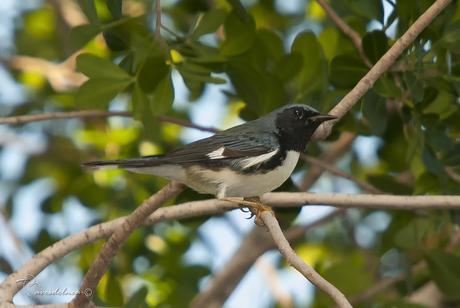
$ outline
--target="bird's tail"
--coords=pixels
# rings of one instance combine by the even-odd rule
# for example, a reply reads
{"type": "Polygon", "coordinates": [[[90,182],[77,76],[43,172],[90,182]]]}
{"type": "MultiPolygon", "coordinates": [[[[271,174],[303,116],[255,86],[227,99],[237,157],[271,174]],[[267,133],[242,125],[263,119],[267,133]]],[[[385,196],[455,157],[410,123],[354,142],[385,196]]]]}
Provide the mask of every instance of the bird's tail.
{"type": "Polygon", "coordinates": [[[132,169],[135,168],[149,167],[158,166],[161,162],[161,156],[145,156],[147,157],[135,158],[131,159],[111,160],[102,160],[92,161],[86,162],[82,164],[85,168],[91,169],[112,168],[132,169]]]}

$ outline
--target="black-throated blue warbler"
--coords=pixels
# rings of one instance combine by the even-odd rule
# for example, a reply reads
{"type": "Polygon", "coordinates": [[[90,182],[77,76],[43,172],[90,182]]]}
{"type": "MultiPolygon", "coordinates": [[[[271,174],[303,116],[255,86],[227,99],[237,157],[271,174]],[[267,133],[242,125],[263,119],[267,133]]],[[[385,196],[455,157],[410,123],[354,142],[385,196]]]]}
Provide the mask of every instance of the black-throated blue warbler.
{"type": "Polygon", "coordinates": [[[305,105],[286,105],[258,119],[221,131],[210,137],[193,142],[164,155],[152,156],[130,159],[97,161],[87,162],[85,166],[94,168],[105,167],[118,167],[134,172],[156,175],[180,182],[199,192],[216,195],[220,199],[231,197],[256,197],[276,189],[289,178],[297,163],[301,152],[305,150],[307,144],[321,123],[337,118],[330,115],[322,115],[314,109],[305,105]]]}

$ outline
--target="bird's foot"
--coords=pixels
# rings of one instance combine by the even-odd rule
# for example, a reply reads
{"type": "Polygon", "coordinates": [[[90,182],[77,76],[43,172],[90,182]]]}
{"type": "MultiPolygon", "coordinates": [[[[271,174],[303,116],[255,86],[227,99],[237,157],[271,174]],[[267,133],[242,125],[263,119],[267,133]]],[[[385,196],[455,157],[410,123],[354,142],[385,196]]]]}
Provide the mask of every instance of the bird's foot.
{"type": "Polygon", "coordinates": [[[262,203],[259,197],[247,197],[242,200],[238,198],[223,198],[220,200],[228,201],[230,202],[239,204],[240,207],[243,212],[247,212],[242,208],[246,208],[251,212],[251,216],[247,219],[249,219],[255,216],[255,224],[259,226],[263,226],[265,224],[264,223],[261,217],[262,212],[267,211],[273,212],[272,208],[269,206],[262,203]]]}

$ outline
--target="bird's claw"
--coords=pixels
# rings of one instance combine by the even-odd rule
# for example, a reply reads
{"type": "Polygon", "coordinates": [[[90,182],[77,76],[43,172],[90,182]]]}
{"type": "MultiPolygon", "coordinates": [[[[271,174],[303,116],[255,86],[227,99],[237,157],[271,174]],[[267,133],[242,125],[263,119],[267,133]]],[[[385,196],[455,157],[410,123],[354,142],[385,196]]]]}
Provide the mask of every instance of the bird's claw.
{"type": "Polygon", "coordinates": [[[252,214],[246,219],[250,219],[255,217],[254,223],[259,226],[264,226],[264,223],[261,217],[262,212],[267,211],[273,212],[272,208],[267,205],[263,204],[257,196],[252,198],[245,198],[242,200],[236,200],[233,198],[223,198],[221,199],[229,202],[238,203],[239,208],[242,212],[246,213],[250,212],[252,214]]]}

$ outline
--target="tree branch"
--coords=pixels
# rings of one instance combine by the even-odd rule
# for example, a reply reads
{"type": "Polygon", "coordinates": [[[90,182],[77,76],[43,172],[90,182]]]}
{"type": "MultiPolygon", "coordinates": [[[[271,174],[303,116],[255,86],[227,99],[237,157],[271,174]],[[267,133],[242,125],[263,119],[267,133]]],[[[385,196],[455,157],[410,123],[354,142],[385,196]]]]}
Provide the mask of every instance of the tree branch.
{"type": "MultiPolygon", "coordinates": [[[[83,119],[88,118],[111,117],[117,116],[124,117],[132,117],[132,113],[127,111],[110,111],[88,110],[82,111],[56,112],[40,114],[26,115],[7,117],[0,118],[0,124],[19,125],[33,122],[64,119],[79,118],[83,119]]],[[[216,128],[203,126],[192,123],[189,121],[167,116],[157,116],[155,119],[160,122],[175,124],[180,126],[187,127],[209,132],[214,132],[218,131],[216,128]]]]}
{"type": "MultiPolygon", "coordinates": [[[[373,85],[381,75],[387,71],[392,66],[396,60],[409,45],[412,44],[415,39],[452,0],[436,0],[411,26],[391,47],[356,85],[330,112],[330,114],[342,118],[359,100],[373,85]]],[[[333,124],[333,120],[322,124],[312,137],[315,139],[324,139],[330,134],[333,124]]]]}
{"type": "Polygon", "coordinates": [[[417,210],[440,209],[460,209],[460,195],[442,195],[438,196],[428,195],[393,195],[381,194],[377,195],[371,194],[353,194],[331,193],[301,193],[279,192],[277,193],[268,193],[262,196],[262,203],[275,207],[296,207],[300,205],[328,205],[341,208],[387,209],[400,210],[417,210]]]}
{"type": "Polygon", "coordinates": [[[347,179],[353,182],[366,192],[377,194],[381,194],[384,193],[372,185],[353,176],[341,170],[335,166],[322,160],[308,155],[302,154],[301,158],[306,161],[312,165],[317,165],[333,174],[347,179]]]}
{"type": "Polygon", "coordinates": [[[31,71],[43,75],[49,82],[56,91],[66,91],[73,90],[83,84],[88,78],[81,73],[75,71],[75,59],[79,52],[79,51],[70,56],[70,57],[61,63],[55,63],[43,59],[27,56],[14,56],[7,61],[7,65],[11,68],[23,71],[31,71]]]}
{"type": "MultiPolygon", "coordinates": [[[[352,144],[356,137],[356,134],[349,132],[342,132],[337,140],[330,146],[325,154],[321,155],[322,159],[325,163],[330,164],[334,163],[338,158],[344,155],[352,144]]],[[[299,190],[304,191],[308,190],[314,184],[324,171],[324,168],[319,165],[312,165],[308,172],[304,176],[299,186],[299,190]]]]}
{"type": "Polygon", "coordinates": [[[112,260],[122,245],[133,231],[141,225],[148,217],[152,213],[163,203],[167,200],[176,196],[184,190],[184,185],[176,182],[171,182],[145,201],[129,215],[124,219],[119,228],[116,229],[110,237],[107,242],[105,242],[98,255],[86,273],[81,284],[80,291],[71,302],[71,306],[76,307],[83,307],[90,299],[86,290],[90,290],[90,295],[95,290],[100,280],[108,268],[112,260]]]}
{"type": "Polygon", "coordinates": [[[317,2],[324,10],[329,17],[342,32],[347,36],[348,36],[358,52],[360,56],[368,68],[372,67],[372,64],[363,51],[361,39],[360,35],[345,22],[335,11],[325,0],[316,0],[317,2]]]}
{"type": "Polygon", "coordinates": [[[155,10],[156,14],[155,25],[155,37],[159,40],[161,40],[162,39],[161,34],[161,27],[162,23],[161,18],[161,4],[160,0],[156,0],[155,3],[155,10]]]}
{"type": "Polygon", "coordinates": [[[274,215],[274,211],[263,211],[261,214],[261,218],[270,233],[280,252],[284,257],[288,263],[298,270],[301,274],[317,287],[330,296],[339,307],[352,307],[344,295],[333,285],[326,280],[300,258],[294,251],[285,237],[274,215]]]}

